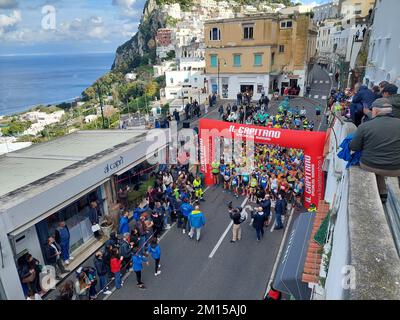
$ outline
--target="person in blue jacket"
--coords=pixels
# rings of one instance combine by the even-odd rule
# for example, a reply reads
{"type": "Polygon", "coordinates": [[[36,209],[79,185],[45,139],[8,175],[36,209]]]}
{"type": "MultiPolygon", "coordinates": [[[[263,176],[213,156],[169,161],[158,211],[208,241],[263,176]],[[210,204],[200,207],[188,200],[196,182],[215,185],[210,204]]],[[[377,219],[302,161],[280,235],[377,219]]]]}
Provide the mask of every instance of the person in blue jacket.
{"type": "MultiPolygon", "coordinates": [[[[189,203],[189,199],[188,198],[184,198],[180,207],[181,216],[179,220],[181,221],[180,225],[182,226],[182,233],[185,234],[187,226],[188,218],[190,214],[193,210],[194,209],[192,205],[189,203]]],[[[178,225],[179,227],[179,222],[178,225]]]]}
{"type": "Polygon", "coordinates": [[[140,220],[139,219],[142,213],[146,212],[149,208],[149,206],[147,203],[146,206],[142,208],[139,207],[139,206],[135,208],[133,212],[133,216],[136,221],[136,222],[140,220]]]}
{"type": "Polygon", "coordinates": [[[205,224],[205,216],[203,212],[201,211],[199,206],[197,204],[194,209],[189,215],[188,220],[190,224],[190,228],[189,237],[192,239],[194,235],[195,231],[196,233],[196,240],[199,241],[200,239],[201,229],[205,224]]]}
{"type": "Polygon", "coordinates": [[[368,87],[364,85],[356,84],[355,87],[356,93],[353,97],[350,107],[350,111],[351,117],[354,123],[358,127],[361,123],[362,119],[364,115],[363,108],[371,108],[372,104],[376,99],[376,97],[372,90],[368,89],[368,87]]]}
{"type": "Polygon", "coordinates": [[[68,265],[73,258],[70,254],[70,233],[68,228],[64,221],[60,221],[62,222],[59,222],[59,225],[55,232],[55,238],[56,242],[60,245],[61,249],[61,256],[64,263],[68,265]]]}
{"type": "Polygon", "coordinates": [[[151,243],[148,250],[155,262],[155,271],[154,275],[157,276],[161,274],[161,272],[160,267],[161,267],[160,263],[161,251],[160,246],[157,240],[157,238],[153,238],[151,241],[151,243]]]}
{"type": "Polygon", "coordinates": [[[146,289],[143,282],[141,277],[142,275],[143,263],[146,263],[146,265],[149,265],[149,263],[145,256],[141,254],[140,250],[137,248],[132,258],[132,268],[136,275],[137,281],[137,286],[141,289],[146,289]]]}
{"type": "Polygon", "coordinates": [[[120,235],[121,234],[130,233],[130,228],[129,224],[131,220],[132,222],[133,216],[129,218],[129,211],[127,210],[125,210],[123,214],[120,218],[119,223],[119,227],[118,231],[120,235]]]}

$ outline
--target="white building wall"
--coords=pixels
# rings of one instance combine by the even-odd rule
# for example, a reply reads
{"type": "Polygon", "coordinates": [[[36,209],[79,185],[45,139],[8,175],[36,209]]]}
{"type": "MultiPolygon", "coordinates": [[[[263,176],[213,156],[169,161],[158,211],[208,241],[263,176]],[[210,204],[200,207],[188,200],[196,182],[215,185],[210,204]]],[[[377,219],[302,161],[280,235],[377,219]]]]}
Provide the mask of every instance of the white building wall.
{"type": "MultiPolygon", "coordinates": [[[[262,85],[266,93],[268,92],[269,83],[270,79],[269,74],[259,75],[261,74],[248,74],[241,76],[242,75],[221,73],[220,76],[220,86],[221,84],[220,92],[221,98],[226,99],[233,100],[237,100],[237,93],[239,92],[242,85],[246,85],[253,86],[254,90],[252,99],[257,100],[261,98],[261,93],[257,93],[257,86],[262,85]],[[224,95],[224,84],[228,84],[228,88],[227,97],[222,95],[224,95]]],[[[213,85],[216,85],[218,81],[217,79],[217,75],[208,76],[209,92],[212,93],[214,88],[213,85]]]]}
{"type": "Polygon", "coordinates": [[[399,57],[400,49],[400,37],[399,26],[400,26],[398,14],[400,11],[400,1],[396,0],[385,0],[383,1],[377,1],[375,12],[374,22],[372,28],[369,51],[368,62],[369,67],[366,69],[365,82],[370,85],[377,84],[381,81],[386,80],[394,83],[398,86],[400,86],[400,61],[399,57]]]}

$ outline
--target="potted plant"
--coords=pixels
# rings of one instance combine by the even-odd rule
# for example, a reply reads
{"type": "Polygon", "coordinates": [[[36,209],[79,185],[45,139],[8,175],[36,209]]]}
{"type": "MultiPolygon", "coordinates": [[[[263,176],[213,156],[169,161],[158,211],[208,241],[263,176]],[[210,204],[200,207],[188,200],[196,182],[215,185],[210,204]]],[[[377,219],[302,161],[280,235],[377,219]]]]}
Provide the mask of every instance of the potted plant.
{"type": "Polygon", "coordinates": [[[114,223],[113,222],[111,217],[107,215],[108,216],[105,216],[104,220],[100,223],[100,227],[102,231],[102,233],[108,237],[110,237],[110,234],[113,228],[114,223]]]}

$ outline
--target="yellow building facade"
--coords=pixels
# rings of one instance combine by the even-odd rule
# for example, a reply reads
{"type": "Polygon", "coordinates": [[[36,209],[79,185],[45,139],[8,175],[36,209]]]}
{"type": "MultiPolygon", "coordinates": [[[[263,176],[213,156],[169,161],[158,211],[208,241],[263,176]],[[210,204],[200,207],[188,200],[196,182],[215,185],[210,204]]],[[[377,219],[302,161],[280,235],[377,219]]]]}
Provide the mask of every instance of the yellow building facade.
{"type": "Polygon", "coordinates": [[[346,19],[365,17],[369,15],[369,10],[373,8],[375,4],[375,0],[345,0],[341,2],[341,8],[340,8],[342,16],[346,19]]]}
{"type": "Polygon", "coordinates": [[[308,14],[286,15],[267,14],[263,15],[211,21],[206,22],[204,27],[206,50],[206,74],[209,80],[209,91],[218,93],[222,98],[235,99],[238,92],[252,91],[254,99],[260,98],[262,92],[271,93],[277,89],[279,90],[286,86],[299,86],[302,93],[306,79],[307,64],[315,54],[317,31],[308,14]]]}

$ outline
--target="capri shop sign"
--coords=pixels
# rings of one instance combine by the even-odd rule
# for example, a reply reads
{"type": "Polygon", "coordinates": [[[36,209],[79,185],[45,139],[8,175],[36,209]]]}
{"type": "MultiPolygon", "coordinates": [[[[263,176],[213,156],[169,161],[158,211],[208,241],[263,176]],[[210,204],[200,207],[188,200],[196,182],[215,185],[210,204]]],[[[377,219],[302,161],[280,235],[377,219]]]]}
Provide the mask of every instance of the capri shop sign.
{"type": "Polygon", "coordinates": [[[114,162],[108,163],[104,169],[104,173],[106,174],[118,169],[124,162],[124,159],[121,155],[120,158],[114,162]]]}

